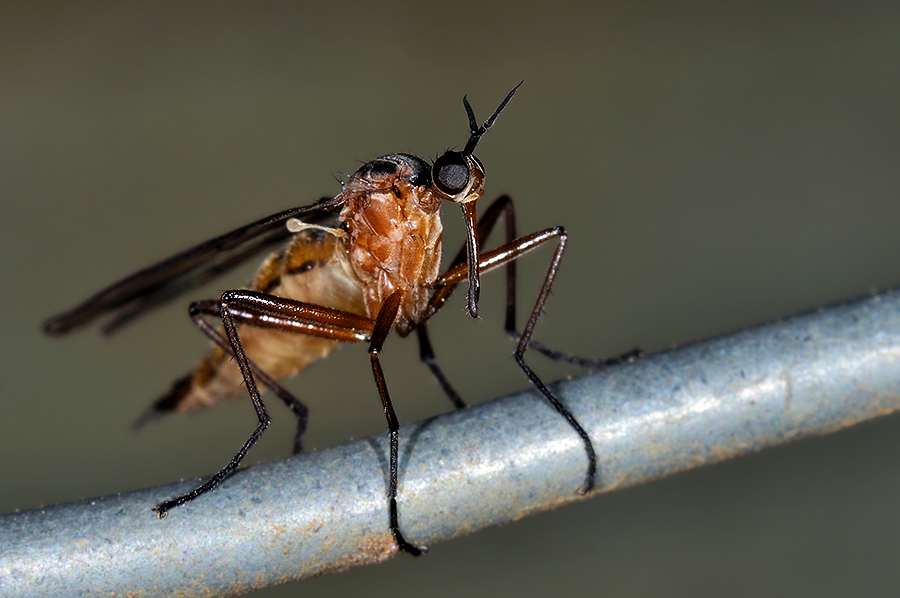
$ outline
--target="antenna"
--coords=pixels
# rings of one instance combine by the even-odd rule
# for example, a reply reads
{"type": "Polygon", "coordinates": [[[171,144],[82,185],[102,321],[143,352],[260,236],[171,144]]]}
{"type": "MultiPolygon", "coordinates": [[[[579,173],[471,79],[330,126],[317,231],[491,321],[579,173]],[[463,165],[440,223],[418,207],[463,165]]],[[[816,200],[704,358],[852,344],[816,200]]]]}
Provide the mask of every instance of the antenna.
{"type": "Polygon", "coordinates": [[[481,138],[492,126],[500,114],[512,98],[518,88],[524,83],[524,79],[510,91],[494,112],[485,122],[481,127],[478,127],[476,117],[465,95],[463,101],[468,116],[470,131],[470,136],[462,153],[467,156],[471,156],[481,138]]]}

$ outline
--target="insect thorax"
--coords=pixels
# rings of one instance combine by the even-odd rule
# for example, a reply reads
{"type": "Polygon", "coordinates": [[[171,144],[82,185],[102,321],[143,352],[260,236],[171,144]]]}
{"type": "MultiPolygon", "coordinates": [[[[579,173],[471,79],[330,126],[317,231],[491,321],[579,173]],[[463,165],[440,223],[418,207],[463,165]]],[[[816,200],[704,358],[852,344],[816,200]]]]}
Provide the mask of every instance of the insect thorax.
{"type": "Polygon", "coordinates": [[[345,240],[351,269],[361,283],[368,316],[374,318],[386,298],[395,291],[403,291],[405,295],[396,324],[404,328],[410,323],[415,323],[426,305],[432,285],[440,272],[442,225],[439,212],[441,201],[431,190],[429,165],[418,157],[401,154],[394,154],[371,161],[357,171],[343,189],[344,207],[339,218],[349,233],[345,240]]]}

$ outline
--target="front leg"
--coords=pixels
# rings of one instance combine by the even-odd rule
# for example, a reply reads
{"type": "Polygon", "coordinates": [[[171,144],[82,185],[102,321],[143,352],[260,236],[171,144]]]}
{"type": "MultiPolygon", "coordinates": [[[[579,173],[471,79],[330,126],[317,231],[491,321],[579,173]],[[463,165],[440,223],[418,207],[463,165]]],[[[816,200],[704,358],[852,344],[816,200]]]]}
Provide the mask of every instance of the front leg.
{"type": "MultiPolygon", "coordinates": [[[[421,362],[425,364],[446,395],[457,410],[466,407],[466,403],[452,385],[438,363],[428,335],[426,323],[446,301],[455,288],[456,283],[437,286],[420,321],[416,326],[421,362]]],[[[478,238],[485,243],[492,233],[501,216],[505,216],[505,235],[507,244],[513,242],[516,236],[515,211],[512,199],[506,195],[502,195],[492,203],[480,218],[478,224],[478,238]]],[[[506,264],[507,294],[507,311],[506,318],[507,326],[515,327],[516,264],[513,259],[506,264]]],[[[463,244],[451,263],[450,269],[465,267],[467,256],[467,244],[463,244]]]]}
{"type": "MultiPolygon", "coordinates": [[[[490,205],[479,220],[478,235],[481,242],[486,242],[502,216],[505,222],[505,246],[510,246],[516,242],[516,223],[514,201],[507,195],[502,195],[490,205]]],[[[549,347],[531,338],[529,347],[551,359],[583,367],[599,368],[632,361],[645,353],[639,348],[634,348],[620,355],[609,358],[586,358],[559,351],[549,347]]],[[[506,292],[504,331],[518,342],[522,335],[517,327],[516,258],[505,262],[506,292]]],[[[447,300],[460,281],[451,284],[447,278],[442,284],[436,285],[436,290],[423,317],[423,321],[429,319],[447,300]]],[[[433,373],[450,398],[455,402],[450,392],[456,393],[446,380],[442,373],[434,373],[438,367],[432,353],[431,361],[422,359],[433,373]]],[[[444,277],[448,277],[453,270],[465,264],[466,256],[465,244],[455,256],[444,277]]]]}
{"type": "MultiPolygon", "coordinates": [[[[582,439],[588,461],[588,467],[584,482],[580,492],[585,493],[593,489],[596,475],[596,454],[590,437],[574,416],[548,388],[526,362],[524,356],[531,343],[535,327],[550,293],[564,253],[568,237],[563,227],[554,227],[530,234],[498,248],[481,254],[479,264],[481,271],[486,272],[510,264],[523,255],[555,239],[557,244],[535,304],[519,339],[514,356],[517,363],[531,383],[536,387],[556,411],[563,417],[582,439]]],[[[437,290],[433,298],[434,310],[450,291],[445,289],[453,287],[466,279],[467,271],[464,263],[452,268],[435,282],[437,290]]]]}

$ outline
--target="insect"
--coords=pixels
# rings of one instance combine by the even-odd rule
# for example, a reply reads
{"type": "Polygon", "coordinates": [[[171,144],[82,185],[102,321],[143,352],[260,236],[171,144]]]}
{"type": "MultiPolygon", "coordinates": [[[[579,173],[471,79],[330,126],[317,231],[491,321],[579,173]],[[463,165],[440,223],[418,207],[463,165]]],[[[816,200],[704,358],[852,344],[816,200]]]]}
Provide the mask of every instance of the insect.
{"type": "Polygon", "coordinates": [[[532,340],[534,329],[553,284],[568,239],[563,227],[552,227],[517,238],[512,199],[501,195],[478,219],[475,204],[483,196],[485,171],[473,151],[518,90],[520,83],[507,96],[480,127],[468,100],[463,98],[471,133],[462,151],[448,150],[432,164],[410,154],[388,154],[364,164],[347,181],[338,195],[307,206],[283,211],[210,240],[139,271],[106,288],[74,308],[44,322],[45,332],[61,335],[111,313],[103,332],[111,333],[137,316],[220,274],[273,245],[286,242],[286,247],[266,258],[248,289],[225,291],[218,300],[193,301],[189,309],[191,320],[214,344],[212,352],[147,410],[135,425],[139,427],[171,412],[189,413],[243,394],[243,383],[259,417],[256,428],[237,453],[218,473],[189,493],[164,501],[153,508],[159,517],[217,487],[234,471],[270,424],[270,417],[261,397],[258,382],[269,389],[293,411],[299,420],[292,451],[301,452],[308,408],[277,382],[316,362],[341,342],[368,343],[372,371],[388,425],[390,444],[388,501],[390,530],[399,549],[417,556],[424,550],[408,542],[401,533],[397,505],[399,425],[379,358],[385,339],[393,329],[403,338],[416,331],[421,358],[457,409],[466,406],[438,366],[425,323],[443,306],[457,285],[467,280],[466,308],[472,318],[478,315],[480,275],[505,266],[507,294],[506,331],[519,339],[514,358],[530,381],[582,439],[588,462],[581,493],[594,486],[596,458],[591,439],[576,419],[529,367],[523,358],[529,346],[553,358],[588,366],[616,363],[635,357],[637,350],[606,360],[588,360],[556,352],[532,340]],[[516,260],[528,251],[554,240],[556,247],[534,307],[521,334],[516,330],[516,260]],[[460,205],[464,217],[466,242],[444,273],[440,273],[442,227],[439,210],[445,200],[460,205]],[[505,220],[506,242],[489,252],[480,249],[502,216],[505,220]],[[205,318],[219,318],[222,327],[214,326],[205,318]]]}

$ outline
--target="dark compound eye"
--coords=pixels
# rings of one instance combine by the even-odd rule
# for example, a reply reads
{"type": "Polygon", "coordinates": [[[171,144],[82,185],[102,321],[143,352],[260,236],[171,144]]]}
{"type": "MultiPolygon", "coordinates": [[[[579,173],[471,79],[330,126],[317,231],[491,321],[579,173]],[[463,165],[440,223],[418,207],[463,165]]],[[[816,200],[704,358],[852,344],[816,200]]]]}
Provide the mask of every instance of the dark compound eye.
{"type": "Polygon", "coordinates": [[[432,172],[432,175],[434,183],[440,191],[450,196],[454,196],[465,190],[469,183],[469,170],[462,154],[458,152],[447,152],[435,161],[432,172]]]}

